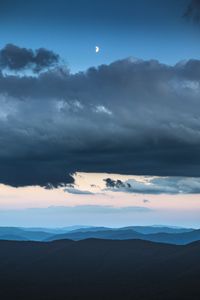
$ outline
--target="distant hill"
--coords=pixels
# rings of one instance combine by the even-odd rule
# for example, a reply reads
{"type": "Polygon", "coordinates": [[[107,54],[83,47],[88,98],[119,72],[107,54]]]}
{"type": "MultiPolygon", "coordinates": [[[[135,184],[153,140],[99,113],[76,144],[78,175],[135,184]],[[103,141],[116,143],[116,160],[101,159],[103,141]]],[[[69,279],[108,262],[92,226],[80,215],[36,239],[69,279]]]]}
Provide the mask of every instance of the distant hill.
{"type": "Polygon", "coordinates": [[[119,300],[196,300],[200,299],[199,279],[200,277],[200,242],[195,243],[184,246],[180,246],[156,243],[138,240],[111,240],[89,239],[76,242],[69,240],[61,240],[47,243],[35,242],[0,241],[0,299],[9,300],[13,299],[28,300],[43,299],[54,300],[80,300],[78,299],[97,300],[119,300]]]}
{"type": "Polygon", "coordinates": [[[73,231],[63,234],[58,234],[47,238],[47,241],[50,241],[62,239],[66,239],[79,240],[91,238],[108,239],[117,240],[138,239],[151,241],[158,242],[174,244],[181,245],[190,243],[196,241],[200,240],[200,230],[195,230],[175,233],[172,230],[172,233],[161,232],[150,234],[144,234],[136,231],[130,228],[125,228],[121,229],[108,229],[100,230],[102,229],[96,230],[83,230],[73,231]]]}
{"type": "Polygon", "coordinates": [[[48,237],[52,236],[52,233],[45,232],[41,231],[31,231],[15,227],[0,227],[0,240],[6,240],[4,239],[11,240],[24,240],[41,241],[48,238],[48,237]]]}
{"type": "Polygon", "coordinates": [[[146,235],[143,239],[146,240],[163,243],[169,243],[173,244],[182,245],[194,242],[195,241],[199,241],[200,239],[200,230],[194,230],[189,232],[188,232],[169,234],[171,233],[159,233],[146,235]]]}
{"type": "Polygon", "coordinates": [[[189,243],[200,240],[200,230],[189,229],[185,228],[178,228],[146,226],[133,226],[118,228],[96,227],[90,227],[84,226],[80,228],[79,226],[71,226],[71,227],[50,229],[46,228],[26,228],[4,227],[0,227],[0,240],[20,240],[24,241],[28,240],[33,241],[50,241],[62,239],[81,240],[91,238],[119,240],[135,239],[139,239],[157,242],[167,243],[180,245],[189,243]]]}
{"type": "Polygon", "coordinates": [[[64,239],[81,240],[90,238],[109,239],[117,240],[136,239],[141,239],[141,234],[133,230],[129,229],[125,230],[109,229],[106,229],[102,230],[97,230],[87,231],[85,230],[81,231],[81,230],[73,232],[74,231],[64,234],[60,234],[52,236],[46,239],[49,241],[64,239]]]}
{"type": "Polygon", "coordinates": [[[5,235],[1,235],[0,238],[1,240],[5,240],[18,241],[26,241],[30,240],[25,237],[21,236],[20,236],[13,234],[3,234],[5,235]]]}
{"type": "Polygon", "coordinates": [[[103,226],[99,227],[92,226],[94,227],[80,227],[73,230],[74,229],[66,231],[69,232],[87,232],[91,231],[95,232],[97,231],[122,230],[133,230],[139,233],[146,234],[150,234],[163,232],[168,233],[179,233],[188,232],[194,230],[191,228],[179,228],[175,227],[159,226],[130,226],[118,228],[102,227],[103,226]]]}
{"type": "Polygon", "coordinates": [[[61,227],[50,228],[46,227],[20,227],[20,229],[27,231],[40,231],[49,233],[53,234],[57,234],[69,232],[75,230],[85,229],[94,228],[90,226],[80,225],[71,225],[73,226],[61,227]]]}
{"type": "Polygon", "coordinates": [[[174,227],[160,226],[131,226],[127,227],[123,227],[122,230],[125,229],[133,229],[133,230],[143,234],[147,234],[162,233],[180,233],[189,232],[193,230],[192,228],[178,228],[174,227]]]}

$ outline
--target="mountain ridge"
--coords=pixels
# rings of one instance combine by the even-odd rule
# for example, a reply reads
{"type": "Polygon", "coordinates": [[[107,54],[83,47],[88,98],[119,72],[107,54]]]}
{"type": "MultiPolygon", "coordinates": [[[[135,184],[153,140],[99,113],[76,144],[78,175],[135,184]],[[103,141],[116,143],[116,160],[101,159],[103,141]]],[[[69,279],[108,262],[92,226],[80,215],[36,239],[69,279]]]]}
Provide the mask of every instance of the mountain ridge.
{"type": "Polygon", "coordinates": [[[195,300],[200,298],[199,282],[200,268],[198,261],[200,261],[200,241],[185,246],[151,242],[139,240],[114,240],[86,239],[81,241],[63,240],[54,241],[46,243],[45,242],[15,241],[0,241],[0,295],[1,299],[9,300],[18,299],[23,300],[46,299],[50,300],[83,299],[92,300],[92,299],[149,300],[195,300]]]}

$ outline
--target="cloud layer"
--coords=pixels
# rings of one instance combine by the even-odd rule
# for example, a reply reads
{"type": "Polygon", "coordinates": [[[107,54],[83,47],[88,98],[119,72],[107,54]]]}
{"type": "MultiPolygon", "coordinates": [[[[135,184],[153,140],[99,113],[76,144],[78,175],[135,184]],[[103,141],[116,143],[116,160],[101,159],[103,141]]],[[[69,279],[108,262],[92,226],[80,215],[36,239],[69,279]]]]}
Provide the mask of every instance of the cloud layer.
{"type": "MultiPolygon", "coordinates": [[[[178,63],[174,66],[164,65],[155,60],[147,61],[130,59],[114,61],[111,65],[102,65],[97,68],[91,68],[84,72],[72,74],[65,68],[58,66],[52,69],[34,76],[11,75],[0,73],[0,103],[1,107],[0,116],[0,182],[17,186],[22,185],[44,185],[48,183],[56,184],[72,181],[68,174],[75,171],[104,172],[134,174],[177,176],[200,176],[200,106],[199,102],[200,84],[200,60],[192,60],[178,63]]],[[[37,70],[37,64],[32,68],[37,70]]],[[[23,62],[24,67],[29,65],[23,62]]]]}
{"type": "MultiPolygon", "coordinates": [[[[152,194],[200,194],[200,178],[194,178],[174,177],[148,178],[144,178],[143,182],[139,181],[135,179],[129,179],[125,181],[117,180],[113,180],[110,178],[105,179],[107,189],[113,191],[119,191],[131,193],[152,194]]],[[[143,201],[148,201],[147,199],[143,201]]]]}
{"type": "Polygon", "coordinates": [[[59,61],[59,55],[55,53],[44,48],[40,48],[34,51],[32,49],[22,48],[12,44],[7,44],[5,47],[0,50],[0,66],[1,70],[8,69],[6,70],[15,71],[22,71],[27,69],[31,70],[36,73],[37,73],[48,68],[56,65],[59,61]]]}

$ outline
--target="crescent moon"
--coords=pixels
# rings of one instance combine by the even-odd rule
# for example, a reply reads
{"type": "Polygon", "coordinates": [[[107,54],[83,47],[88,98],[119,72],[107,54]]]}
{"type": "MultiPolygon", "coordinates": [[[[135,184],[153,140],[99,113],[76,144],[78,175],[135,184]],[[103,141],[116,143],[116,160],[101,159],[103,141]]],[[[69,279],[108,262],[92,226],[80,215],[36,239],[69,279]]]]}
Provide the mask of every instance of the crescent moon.
{"type": "Polygon", "coordinates": [[[97,53],[101,50],[100,49],[97,45],[95,48],[95,52],[97,53]]]}

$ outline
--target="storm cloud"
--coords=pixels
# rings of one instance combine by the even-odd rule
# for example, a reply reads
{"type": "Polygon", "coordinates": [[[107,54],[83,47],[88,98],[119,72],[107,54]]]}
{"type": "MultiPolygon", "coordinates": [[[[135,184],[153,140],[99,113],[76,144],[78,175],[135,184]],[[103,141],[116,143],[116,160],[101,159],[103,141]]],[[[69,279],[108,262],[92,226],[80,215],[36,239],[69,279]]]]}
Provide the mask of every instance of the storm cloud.
{"type": "Polygon", "coordinates": [[[200,104],[199,100],[200,88],[200,60],[192,60],[180,62],[173,66],[166,65],[154,60],[146,61],[129,58],[113,62],[109,65],[101,65],[97,68],[90,68],[84,72],[73,74],[64,67],[59,66],[33,76],[27,75],[18,75],[0,74],[0,182],[16,186],[25,185],[45,185],[49,183],[56,185],[67,182],[72,182],[72,178],[68,174],[76,171],[89,172],[103,172],[142,175],[185,176],[200,176],[200,104]]]}
{"type": "Polygon", "coordinates": [[[0,66],[1,70],[8,69],[6,70],[16,71],[20,71],[24,70],[28,68],[29,70],[31,69],[32,71],[37,73],[48,68],[56,65],[59,61],[59,55],[55,53],[44,48],[40,48],[36,50],[29,49],[25,48],[22,48],[12,44],[7,44],[4,48],[0,49],[0,66]]]}

